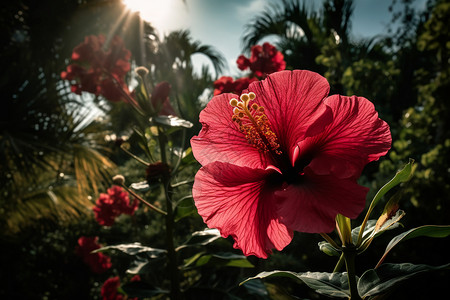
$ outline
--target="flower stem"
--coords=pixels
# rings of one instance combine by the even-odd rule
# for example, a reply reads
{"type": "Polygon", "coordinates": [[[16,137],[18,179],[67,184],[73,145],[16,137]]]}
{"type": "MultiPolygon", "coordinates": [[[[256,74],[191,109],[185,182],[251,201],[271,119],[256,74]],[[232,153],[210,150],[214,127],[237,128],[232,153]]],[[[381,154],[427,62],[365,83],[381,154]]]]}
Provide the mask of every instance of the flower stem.
{"type": "Polygon", "coordinates": [[[347,272],[348,280],[350,291],[350,295],[351,295],[349,299],[354,300],[362,300],[362,298],[358,295],[356,276],[355,263],[356,254],[357,256],[356,247],[353,245],[348,245],[344,247],[343,248],[343,253],[345,261],[347,272]]]}
{"type": "Polygon", "coordinates": [[[334,272],[339,272],[343,265],[345,260],[344,259],[344,253],[341,253],[341,255],[333,271],[334,272]]]}
{"type": "Polygon", "coordinates": [[[121,186],[128,191],[128,192],[145,205],[149,207],[151,209],[163,215],[167,215],[168,214],[164,211],[158,208],[145,200],[137,194],[131,189],[124,185],[121,186]]]}
{"type": "MultiPolygon", "coordinates": [[[[177,254],[175,250],[174,241],[174,223],[173,208],[171,198],[172,189],[170,185],[170,176],[163,176],[163,184],[165,193],[166,205],[166,209],[167,213],[165,221],[166,221],[166,245],[168,253],[168,272],[170,275],[171,288],[170,295],[170,299],[175,300],[182,299],[181,291],[180,288],[179,271],[177,263],[177,254]]],[[[161,161],[165,164],[167,164],[167,157],[165,151],[166,151],[165,144],[166,146],[165,134],[164,137],[160,128],[158,126],[158,137],[161,155],[161,161]]]]}

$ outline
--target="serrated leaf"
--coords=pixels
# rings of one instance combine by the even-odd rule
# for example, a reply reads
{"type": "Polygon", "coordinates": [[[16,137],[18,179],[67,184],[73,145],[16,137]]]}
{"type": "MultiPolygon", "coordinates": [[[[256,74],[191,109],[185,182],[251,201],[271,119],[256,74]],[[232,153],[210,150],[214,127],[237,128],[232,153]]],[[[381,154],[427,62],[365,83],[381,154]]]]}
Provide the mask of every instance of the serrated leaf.
{"type": "Polygon", "coordinates": [[[221,236],[219,230],[215,229],[205,229],[205,230],[192,233],[192,236],[182,245],[176,248],[176,252],[177,251],[186,247],[199,246],[203,246],[208,244],[220,238],[221,238],[221,236]]]}
{"type": "Polygon", "coordinates": [[[153,121],[157,124],[165,126],[174,127],[179,127],[190,128],[194,125],[192,123],[188,121],[172,115],[167,116],[163,115],[165,116],[158,116],[151,119],[151,121],[153,121]]]}
{"type": "Polygon", "coordinates": [[[318,293],[329,296],[333,297],[344,298],[349,298],[350,296],[347,274],[346,272],[342,273],[308,272],[302,273],[298,273],[287,271],[274,271],[270,272],[264,272],[260,273],[254,277],[249,278],[241,283],[241,285],[252,279],[260,279],[272,277],[287,277],[304,283],[314,290],[318,293]]]}
{"type": "Polygon", "coordinates": [[[168,252],[167,251],[163,249],[154,248],[150,247],[142,246],[140,243],[136,242],[137,243],[123,244],[103,247],[92,252],[103,252],[111,250],[116,250],[120,251],[129,255],[135,255],[145,253],[148,257],[152,258],[156,258],[161,256],[168,252]]]}
{"type": "Polygon", "coordinates": [[[377,268],[382,263],[389,252],[396,245],[400,242],[413,238],[422,236],[431,237],[441,238],[446,237],[450,234],[450,225],[426,225],[414,228],[395,237],[389,242],[383,255],[375,268],[377,268]]]}
{"type": "Polygon", "coordinates": [[[407,263],[401,264],[384,264],[378,268],[369,270],[364,273],[359,280],[357,286],[358,292],[362,298],[378,295],[386,292],[399,282],[406,280],[418,274],[423,272],[450,268],[450,264],[435,267],[427,265],[415,265],[407,263]]]}

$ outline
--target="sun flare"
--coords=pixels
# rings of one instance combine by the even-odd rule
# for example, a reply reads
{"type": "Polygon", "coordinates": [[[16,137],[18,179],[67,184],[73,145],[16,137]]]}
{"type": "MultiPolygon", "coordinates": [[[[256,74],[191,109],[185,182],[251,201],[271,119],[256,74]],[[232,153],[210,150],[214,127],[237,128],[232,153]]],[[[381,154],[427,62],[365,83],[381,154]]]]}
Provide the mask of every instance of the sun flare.
{"type": "Polygon", "coordinates": [[[172,21],[173,23],[173,18],[171,18],[170,13],[173,9],[174,0],[167,0],[163,1],[159,0],[123,0],[123,4],[131,11],[139,13],[142,19],[152,24],[154,27],[160,31],[166,31],[170,26],[172,21]]]}

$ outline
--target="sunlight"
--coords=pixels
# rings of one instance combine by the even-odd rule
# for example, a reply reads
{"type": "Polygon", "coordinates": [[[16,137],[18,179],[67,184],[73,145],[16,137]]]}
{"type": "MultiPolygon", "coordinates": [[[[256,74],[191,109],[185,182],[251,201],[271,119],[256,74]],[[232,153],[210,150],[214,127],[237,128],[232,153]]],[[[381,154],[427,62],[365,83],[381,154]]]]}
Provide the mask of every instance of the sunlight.
{"type": "Polygon", "coordinates": [[[129,9],[134,12],[138,12],[143,20],[151,23],[153,27],[157,29],[162,32],[167,31],[171,27],[170,23],[174,21],[174,18],[170,16],[173,15],[173,5],[174,0],[167,0],[163,1],[157,0],[123,0],[124,5],[129,9]]]}

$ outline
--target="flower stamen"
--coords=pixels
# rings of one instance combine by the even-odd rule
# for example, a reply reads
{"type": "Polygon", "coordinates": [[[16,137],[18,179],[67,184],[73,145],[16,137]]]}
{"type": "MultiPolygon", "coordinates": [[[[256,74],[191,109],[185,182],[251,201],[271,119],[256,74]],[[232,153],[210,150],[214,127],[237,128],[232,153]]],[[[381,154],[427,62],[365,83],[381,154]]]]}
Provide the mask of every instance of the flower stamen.
{"type": "Polygon", "coordinates": [[[239,100],[235,98],[230,100],[230,104],[233,108],[233,113],[232,120],[239,125],[239,129],[245,136],[249,143],[259,150],[265,153],[269,152],[274,155],[280,155],[281,151],[279,150],[280,146],[278,143],[276,135],[271,129],[271,125],[267,117],[264,112],[264,108],[256,103],[249,104],[249,102],[256,98],[256,94],[252,92],[247,94],[245,93],[241,95],[239,100]]]}

